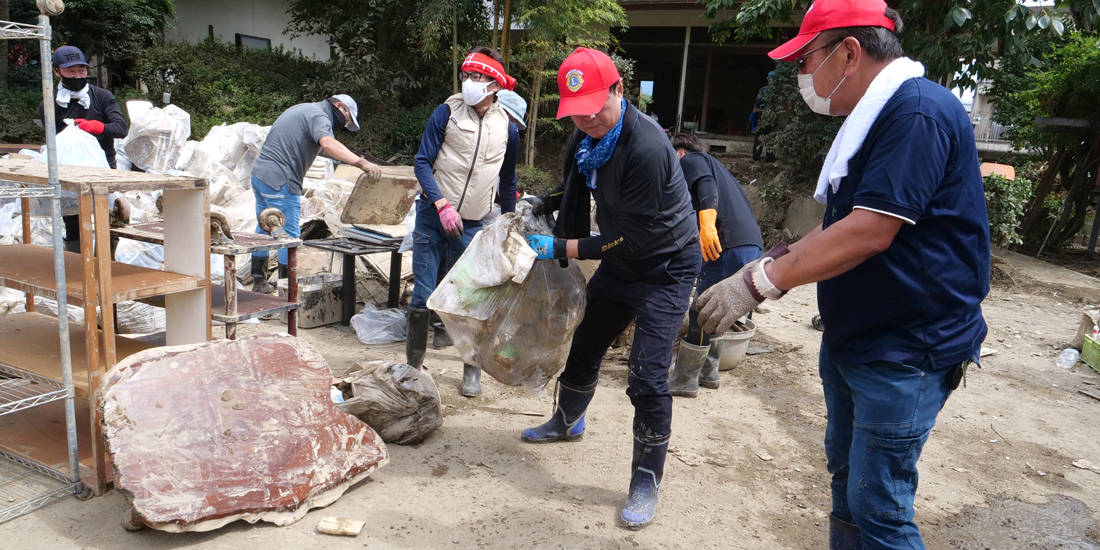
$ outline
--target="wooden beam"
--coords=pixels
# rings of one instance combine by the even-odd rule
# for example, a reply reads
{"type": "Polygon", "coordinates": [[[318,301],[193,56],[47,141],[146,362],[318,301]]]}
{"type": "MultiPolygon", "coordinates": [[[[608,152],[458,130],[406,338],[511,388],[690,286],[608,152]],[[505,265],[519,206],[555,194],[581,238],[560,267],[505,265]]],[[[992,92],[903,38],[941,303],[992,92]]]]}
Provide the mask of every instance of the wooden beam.
{"type": "Polygon", "coordinates": [[[683,55],[677,112],[673,134],[682,131],[682,121],[684,98],[688,60],[688,55],[690,43],[691,27],[689,26],[685,28],[685,36],[683,48],[683,55]]]}

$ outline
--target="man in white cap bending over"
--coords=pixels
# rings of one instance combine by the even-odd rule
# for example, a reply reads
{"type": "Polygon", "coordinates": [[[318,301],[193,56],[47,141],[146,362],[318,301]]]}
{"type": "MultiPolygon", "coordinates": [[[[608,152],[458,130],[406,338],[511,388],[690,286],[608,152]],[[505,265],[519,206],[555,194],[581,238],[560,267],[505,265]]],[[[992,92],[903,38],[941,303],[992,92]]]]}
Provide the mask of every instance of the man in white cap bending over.
{"type": "MultiPolygon", "coordinates": [[[[332,158],[359,168],[369,175],[372,180],[377,180],[382,175],[379,167],[351,151],[334,137],[334,128],[343,128],[354,133],[360,129],[357,119],[357,103],[350,97],[341,93],[319,102],[298,104],[285,111],[272,126],[252,170],[251,184],[256,200],[256,214],[269,207],[278,208],[286,217],[285,231],[293,238],[300,238],[300,212],[303,177],[322,149],[332,158]]],[[[268,273],[266,269],[268,255],[267,251],[253,254],[252,263],[253,291],[269,293],[273,290],[267,281],[268,273]]],[[[279,278],[287,278],[287,249],[278,251],[279,278]]],[[[257,233],[264,231],[257,225],[257,233]]]]}

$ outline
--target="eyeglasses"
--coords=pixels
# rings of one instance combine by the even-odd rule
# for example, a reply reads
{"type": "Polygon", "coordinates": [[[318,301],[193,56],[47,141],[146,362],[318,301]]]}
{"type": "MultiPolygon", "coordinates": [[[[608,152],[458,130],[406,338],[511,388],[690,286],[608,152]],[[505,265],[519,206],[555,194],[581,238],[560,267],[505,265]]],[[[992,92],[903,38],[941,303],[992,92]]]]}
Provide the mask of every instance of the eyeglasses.
{"type": "Polygon", "coordinates": [[[821,46],[803,54],[795,59],[794,62],[796,65],[798,72],[802,72],[806,62],[813,53],[841,42],[845,39],[841,38],[827,43],[821,46]]]}
{"type": "Polygon", "coordinates": [[[495,79],[488,75],[481,73],[464,71],[460,73],[459,77],[462,82],[469,80],[471,80],[476,83],[482,83],[495,81],[495,79]]]}

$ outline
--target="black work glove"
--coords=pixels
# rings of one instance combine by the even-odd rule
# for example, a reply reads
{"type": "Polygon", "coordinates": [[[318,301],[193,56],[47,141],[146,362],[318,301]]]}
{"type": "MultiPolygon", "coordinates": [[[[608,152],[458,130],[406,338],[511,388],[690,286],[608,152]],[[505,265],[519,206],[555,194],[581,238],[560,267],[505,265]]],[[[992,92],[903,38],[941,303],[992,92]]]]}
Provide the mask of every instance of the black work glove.
{"type": "Polygon", "coordinates": [[[527,202],[529,204],[530,204],[533,216],[537,217],[543,214],[544,203],[541,197],[533,196],[531,197],[525,197],[519,200],[527,202]]]}

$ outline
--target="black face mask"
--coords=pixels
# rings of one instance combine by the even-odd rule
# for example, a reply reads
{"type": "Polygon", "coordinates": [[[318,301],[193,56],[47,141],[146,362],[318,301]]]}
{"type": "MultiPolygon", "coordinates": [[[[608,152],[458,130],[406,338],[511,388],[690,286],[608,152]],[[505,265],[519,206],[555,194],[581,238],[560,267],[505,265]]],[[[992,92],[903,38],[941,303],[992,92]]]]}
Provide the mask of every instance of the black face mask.
{"type": "Polygon", "coordinates": [[[74,78],[66,77],[62,76],[62,84],[69,90],[78,92],[84,88],[87,84],[87,78],[74,78]]]}
{"type": "Polygon", "coordinates": [[[340,109],[338,108],[330,101],[329,104],[331,109],[334,114],[335,126],[346,129],[346,118],[340,109]]]}

